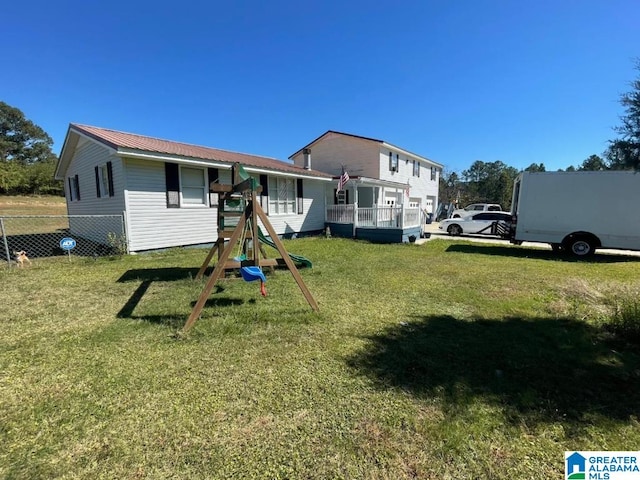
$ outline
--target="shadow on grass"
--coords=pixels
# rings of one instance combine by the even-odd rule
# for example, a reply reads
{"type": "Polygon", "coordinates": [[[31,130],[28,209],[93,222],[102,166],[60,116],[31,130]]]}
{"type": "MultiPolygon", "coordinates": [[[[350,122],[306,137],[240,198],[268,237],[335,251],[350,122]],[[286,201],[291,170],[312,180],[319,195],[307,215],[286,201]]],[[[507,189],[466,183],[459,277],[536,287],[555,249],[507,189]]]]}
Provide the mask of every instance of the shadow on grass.
{"type": "Polygon", "coordinates": [[[528,258],[546,260],[574,262],[609,263],[634,262],[640,262],[640,257],[625,255],[618,255],[604,254],[596,252],[593,256],[585,258],[579,258],[571,255],[554,252],[550,250],[521,247],[484,244],[454,244],[447,247],[446,252],[467,253],[520,258],[528,258]]]}
{"type": "MultiPolygon", "coordinates": [[[[141,282],[124,305],[117,314],[117,318],[123,318],[148,321],[148,322],[168,325],[176,328],[182,326],[187,318],[177,318],[173,315],[135,315],[134,311],[154,281],[165,282],[178,281],[192,279],[197,275],[198,268],[182,268],[176,267],[174,268],[138,269],[130,270],[124,273],[117,281],[118,283],[133,282],[141,282]]],[[[207,300],[206,306],[228,306],[242,303],[242,300],[224,298],[222,299],[211,299],[207,300]]],[[[209,275],[213,268],[208,268],[204,275],[209,275]]],[[[217,286],[216,293],[218,293],[224,289],[217,286]]],[[[192,307],[196,304],[194,300],[192,307]]]]}
{"type": "Polygon", "coordinates": [[[396,326],[381,334],[369,338],[369,347],[349,360],[350,366],[372,378],[380,388],[401,388],[417,396],[441,398],[448,413],[459,412],[478,398],[502,406],[508,417],[515,423],[524,420],[532,423],[558,421],[579,427],[595,415],[618,420],[628,420],[630,415],[640,415],[640,358],[632,347],[616,345],[616,351],[601,331],[578,321],[537,318],[465,321],[445,316],[429,316],[404,325],[396,326]]]}

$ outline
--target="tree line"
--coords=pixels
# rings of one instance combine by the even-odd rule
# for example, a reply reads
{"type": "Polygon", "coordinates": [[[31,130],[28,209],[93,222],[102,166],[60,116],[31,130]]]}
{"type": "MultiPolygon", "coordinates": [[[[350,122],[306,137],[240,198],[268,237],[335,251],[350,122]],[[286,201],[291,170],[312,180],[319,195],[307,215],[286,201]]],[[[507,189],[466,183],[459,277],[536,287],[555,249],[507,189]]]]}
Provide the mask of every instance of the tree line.
{"type": "MultiPolygon", "coordinates": [[[[17,108],[0,101],[0,194],[10,195],[23,194],[44,194],[63,195],[63,183],[53,179],[58,157],[51,150],[53,142],[50,136],[41,128],[30,120],[17,108]]],[[[477,160],[470,167],[460,173],[444,171],[440,178],[440,202],[445,203],[454,202],[461,206],[474,202],[499,203],[505,209],[510,207],[512,184],[519,171],[501,161],[487,162],[477,160]]],[[[640,169],[640,76],[631,83],[631,90],[619,97],[625,113],[620,118],[622,124],[614,129],[619,137],[609,141],[609,146],[602,156],[593,154],[576,167],[570,165],[565,171],[640,169]]],[[[544,163],[532,163],[525,171],[546,171],[544,163]]],[[[640,72],[640,58],[634,67],[640,72]]]]}
{"type": "Polygon", "coordinates": [[[58,195],[63,195],[63,187],[61,181],[54,180],[54,173],[57,162],[57,157],[52,150],[53,140],[43,129],[25,117],[22,111],[0,100],[0,194],[11,195],[43,194],[58,195]]]}

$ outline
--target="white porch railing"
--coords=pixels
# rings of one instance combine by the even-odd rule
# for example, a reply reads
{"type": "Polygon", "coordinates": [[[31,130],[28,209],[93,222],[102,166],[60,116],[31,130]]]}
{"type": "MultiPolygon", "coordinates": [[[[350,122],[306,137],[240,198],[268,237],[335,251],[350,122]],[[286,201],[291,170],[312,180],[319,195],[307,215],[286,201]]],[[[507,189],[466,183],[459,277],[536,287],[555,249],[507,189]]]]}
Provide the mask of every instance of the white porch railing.
{"type": "Polygon", "coordinates": [[[326,222],[333,223],[353,223],[354,215],[354,205],[333,205],[327,206],[326,213],[326,222]]]}
{"type": "Polygon", "coordinates": [[[379,228],[407,228],[420,226],[421,216],[420,208],[415,208],[376,206],[368,208],[360,208],[354,209],[354,205],[332,205],[327,207],[326,214],[326,221],[332,223],[355,224],[356,227],[379,228]]]}

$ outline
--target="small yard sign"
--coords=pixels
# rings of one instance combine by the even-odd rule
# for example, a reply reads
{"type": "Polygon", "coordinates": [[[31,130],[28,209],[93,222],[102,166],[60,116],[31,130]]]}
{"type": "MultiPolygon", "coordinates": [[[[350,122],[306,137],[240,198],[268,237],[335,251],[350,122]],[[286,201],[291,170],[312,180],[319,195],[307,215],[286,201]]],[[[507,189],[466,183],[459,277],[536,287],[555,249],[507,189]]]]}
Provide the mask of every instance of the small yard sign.
{"type": "Polygon", "coordinates": [[[59,244],[61,249],[68,251],[72,250],[76,245],[76,241],[72,238],[68,237],[64,237],[66,238],[61,239],[59,244]]]}
{"type": "Polygon", "coordinates": [[[59,244],[61,249],[67,251],[69,260],[70,262],[70,253],[72,249],[76,246],[76,240],[72,238],[68,237],[65,237],[60,240],[59,244]]]}

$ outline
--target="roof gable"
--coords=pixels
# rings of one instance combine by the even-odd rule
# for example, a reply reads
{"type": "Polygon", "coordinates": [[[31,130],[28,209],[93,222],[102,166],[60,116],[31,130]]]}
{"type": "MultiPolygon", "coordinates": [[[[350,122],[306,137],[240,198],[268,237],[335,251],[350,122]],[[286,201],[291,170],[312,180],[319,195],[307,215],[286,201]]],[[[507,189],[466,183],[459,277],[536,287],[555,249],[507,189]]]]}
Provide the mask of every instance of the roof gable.
{"type": "Polygon", "coordinates": [[[330,135],[340,135],[378,144],[403,153],[432,164],[435,166],[442,168],[442,165],[428,158],[418,155],[398,146],[389,143],[383,140],[341,132],[330,130],[324,133],[288,157],[291,159],[297,155],[305,149],[309,148],[314,144],[320,141],[324,138],[330,135]]]}
{"type": "Polygon", "coordinates": [[[351,137],[367,141],[381,144],[385,142],[384,141],[372,138],[341,132],[330,130],[324,133],[288,157],[291,159],[297,155],[305,149],[310,147],[325,137],[332,134],[336,135],[340,135],[344,136],[351,137]]]}

